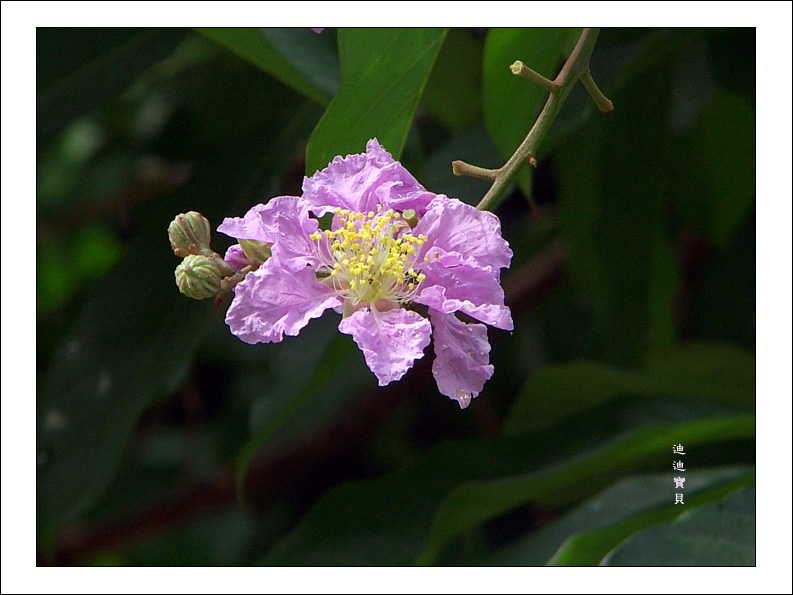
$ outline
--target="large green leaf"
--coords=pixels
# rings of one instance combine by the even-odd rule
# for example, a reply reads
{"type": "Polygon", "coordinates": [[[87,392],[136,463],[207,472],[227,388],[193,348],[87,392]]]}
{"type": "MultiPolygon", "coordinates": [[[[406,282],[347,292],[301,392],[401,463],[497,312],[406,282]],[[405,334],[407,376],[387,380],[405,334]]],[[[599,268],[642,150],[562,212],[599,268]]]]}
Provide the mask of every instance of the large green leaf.
{"type": "MultiPolygon", "coordinates": [[[[655,480],[648,488],[656,488],[656,493],[664,497],[664,501],[642,502],[637,493],[625,493],[626,500],[630,499],[631,514],[611,525],[595,531],[584,532],[581,526],[559,549],[548,563],[552,565],[578,566],[599,564],[609,552],[622,541],[635,532],[645,530],[659,523],[671,521],[695,508],[718,500],[740,488],[754,485],[755,479],[753,471],[744,471],[737,479],[734,470],[725,480],[723,472],[715,472],[721,476],[715,480],[703,481],[701,474],[691,473],[686,474],[684,488],[676,492],[684,495],[684,504],[677,506],[674,496],[674,483],[668,474],[655,480]]],[[[648,562],[647,565],[657,565],[657,562],[648,562]]],[[[624,507],[627,502],[623,500],[620,504],[624,507]]],[[[693,560],[686,565],[696,564],[693,560]]],[[[713,471],[706,474],[713,475],[713,471]]]]}
{"type": "Polygon", "coordinates": [[[276,137],[254,129],[223,151],[212,154],[195,166],[196,175],[174,195],[148,205],[139,214],[141,231],[123,259],[101,281],[87,301],[48,368],[39,391],[37,403],[37,518],[40,529],[48,533],[56,523],[84,512],[102,492],[115,471],[126,444],[143,410],[176,388],[209,323],[222,324],[223,310],[205,302],[196,302],[178,294],[172,273],[178,262],[169,247],[165,230],[174,214],[195,208],[217,222],[235,201],[254,202],[253,190],[263,185],[265,172],[284,166],[285,156],[293,153],[295,142],[290,124],[308,115],[295,105],[282,123],[290,132],[276,137]]]}
{"type": "Polygon", "coordinates": [[[307,28],[263,28],[262,32],[267,39],[280,54],[319,89],[330,98],[334,97],[338,91],[340,83],[340,72],[338,52],[335,46],[335,36],[330,31],[318,34],[307,28]]]}
{"type": "Polygon", "coordinates": [[[714,442],[752,438],[754,434],[754,416],[734,416],[724,418],[678,424],[659,424],[631,432],[601,447],[560,464],[524,475],[485,481],[473,481],[465,483],[452,490],[438,510],[434,520],[425,551],[419,561],[424,564],[434,563],[447,544],[461,534],[524,504],[539,504],[549,507],[561,507],[572,503],[603,488],[619,474],[651,466],[657,469],[657,461],[667,453],[671,453],[671,444],[682,443],[688,448],[694,448],[714,442]]]}
{"type": "Polygon", "coordinates": [[[160,567],[164,566],[179,567],[212,567],[235,566],[245,564],[250,556],[250,551],[259,537],[257,533],[261,528],[261,519],[251,510],[239,507],[223,510],[203,515],[180,526],[174,531],[154,536],[151,540],[132,548],[126,555],[126,565],[141,567],[160,567]]]}
{"type": "Polygon", "coordinates": [[[521,391],[507,419],[505,432],[518,433],[544,427],[573,413],[585,410],[611,399],[630,394],[653,395],[677,395],[681,397],[753,408],[755,399],[755,355],[729,345],[714,343],[693,343],[683,346],[652,350],[648,354],[645,368],[641,370],[619,368],[588,361],[582,361],[547,367],[536,374],[521,391]]]}
{"type": "Polygon", "coordinates": [[[378,479],[345,483],[327,492],[292,531],[260,561],[268,565],[305,565],[310,566],[345,565],[408,565],[415,562],[432,521],[433,514],[447,492],[463,477],[477,477],[513,471],[520,462],[503,456],[503,451],[520,452],[520,442],[513,439],[499,440],[491,439],[441,445],[431,452],[414,468],[378,479]]]}
{"type": "Polygon", "coordinates": [[[596,565],[620,542],[632,533],[675,518],[697,503],[712,501],[735,489],[754,482],[754,469],[745,467],[727,467],[685,473],[686,509],[674,505],[675,491],[671,473],[633,476],[621,480],[595,496],[583,502],[561,517],[518,541],[502,548],[485,560],[485,564],[498,566],[515,565],[533,566],[545,564],[552,560],[555,564],[570,563],[584,565],[596,565]]]}
{"type": "MultiPolygon", "coordinates": [[[[633,79],[642,72],[664,67],[695,34],[692,29],[649,29],[633,30],[626,35],[623,28],[605,28],[600,31],[595,49],[591,57],[590,68],[595,81],[606,96],[611,98],[624,92],[626,87],[633,84],[633,79]]],[[[604,118],[603,113],[598,110],[591,97],[581,86],[577,86],[571,93],[543,143],[545,151],[550,152],[592,119],[604,118]]],[[[571,38],[577,33],[573,30],[571,38]]],[[[615,110],[621,108],[615,104],[615,110]]]]}
{"type": "Polygon", "coordinates": [[[445,30],[413,28],[409,29],[368,28],[350,29],[339,29],[338,39],[341,68],[341,88],[312,135],[307,146],[306,173],[310,175],[326,166],[336,156],[363,152],[368,140],[376,138],[397,160],[401,155],[414,114],[428,77],[445,36],[445,30]]]}
{"type": "MultiPolygon", "coordinates": [[[[299,38],[300,33],[289,30],[264,30],[252,28],[201,28],[197,31],[300,93],[307,98],[321,105],[328,105],[338,84],[338,66],[334,74],[333,66],[333,59],[324,40],[299,38]],[[312,54],[316,58],[314,62],[309,61],[312,54]],[[271,39],[276,39],[277,49],[271,39]]],[[[308,36],[316,34],[307,29],[303,32],[308,36]]]]}
{"type": "Polygon", "coordinates": [[[639,365],[650,329],[657,335],[666,335],[652,315],[661,314],[668,325],[672,320],[652,305],[672,300],[670,283],[657,283],[656,277],[667,279],[672,260],[659,258],[657,243],[665,241],[659,231],[663,222],[662,193],[668,149],[665,145],[665,121],[668,73],[662,68],[642,72],[630,80],[631,84],[612,96],[615,107],[613,112],[591,120],[568,140],[558,151],[561,198],[560,220],[562,235],[569,258],[569,269],[574,283],[590,297],[593,311],[592,346],[597,359],[620,365],[639,365]],[[667,293],[665,300],[657,291],[663,288],[667,293]]]}
{"type": "MultiPolygon", "coordinates": [[[[474,123],[480,115],[481,105],[481,72],[478,66],[482,61],[482,46],[466,29],[452,28],[444,42],[430,76],[422,100],[422,104],[430,114],[439,120],[449,129],[454,130],[474,123]]],[[[446,163],[446,169],[450,169],[450,165],[446,163]]]]}
{"type": "MultiPolygon", "coordinates": [[[[261,561],[266,564],[287,565],[368,564],[375,565],[412,565],[423,553],[436,511],[452,489],[464,481],[491,479],[529,472],[538,472],[542,466],[562,462],[618,435],[626,429],[645,425],[663,417],[671,421],[689,419],[695,414],[684,404],[636,398],[573,418],[545,431],[516,436],[450,442],[434,448],[415,466],[382,478],[348,483],[329,491],[285,538],[261,561]]],[[[585,466],[580,465],[561,477],[577,484],[571,477],[577,474],[582,478],[580,489],[586,495],[598,489],[597,485],[588,486],[589,475],[585,466]]],[[[603,478],[616,479],[620,460],[614,461],[616,467],[603,470],[610,465],[604,456],[600,461],[603,478]]],[[[627,445],[632,455],[630,440],[614,442],[613,451],[627,445]]],[[[571,497],[578,497],[574,489],[571,497]]]]}
{"type": "Polygon", "coordinates": [[[81,28],[36,28],[36,138],[40,142],[60,131],[75,118],[99,106],[128,89],[143,72],[156,62],[168,56],[185,37],[187,31],[182,29],[81,28]]]}
{"type": "MultiPolygon", "coordinates": [[[[290,338],[281,347],[275,359],[272,371],[255,377],[266,376],[268,382],[258,389],[259,396],[254,400],[251,411],[250,426],[251,437],[240,452],[237,462],[237,484],[239,493],[243,493],[245,474],[254,456],[270,441],[282,436],[285,430],[296,424],[301,434],[307,433],[310,420],[318,418],[325,419],[333,414],[333,409],[350,396],[356,383],[361,381],[361,367],[350,363],[358,350],[352,340],[338,331],[339,316],[328,313],[319,320],[314,321],[296,338],[290,338]],[[294,375],[294,361],[301,361],[302,374],[294,375]],[[335,382],[329,387],[332,377],[335,382]]],[[[366,369],[366,378],[372,377],[366,369]]]]}
{"type": "Polygon", "coordinates": [[[67,339],[55,355],[40,391],[37,415],[37,518],[42,527],[83,512],[102,491],[117,465],[126,442],[141,412],[176,383],[210,319],[208,303],[186,302],[173,288],[173,260],[162,247],[163,226],[158,225],[142,236],[116,268],[102,279],[101,285],[83,309],[67,339]],[[152,279],[163,285],[151,287],[152,279]]]}
{"type": "Polygon", "coordinates": [[[755,345],[757,300],[756,288],[757,264],[756,204],[751,209],[741,223],[731,234],[726,246],[717,250],[705,261],[701,279],[693,288],[686,330],[694,337],[717,337],[753,349],[755,345]]]}
{"type": "Polygon", "coordinates": [[[751,105],[740,96],[721,93],[709,104],[682,143],[680,166],[681,174],[673,188],[676,204],[687,221],[699,231],[717,243],[724,244],[751,206],[755,195],[755,114],[751,105]]]}
{"type": "Polygon", "coordinates": [[[603,561],[604,566],[754,566],[756,562],[756,490],[752,487],[743,489],[720,501],[688,511],[672,523],[649,529],[632,536],[619,546],[603,561]]]}

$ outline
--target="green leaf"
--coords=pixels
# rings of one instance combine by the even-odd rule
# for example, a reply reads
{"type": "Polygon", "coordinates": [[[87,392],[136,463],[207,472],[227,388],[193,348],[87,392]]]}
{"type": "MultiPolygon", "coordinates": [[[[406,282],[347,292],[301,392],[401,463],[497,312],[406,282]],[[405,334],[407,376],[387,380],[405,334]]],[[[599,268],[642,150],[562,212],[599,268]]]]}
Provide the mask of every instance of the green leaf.
{"type": "Polygon", "coordinates": [[[305,172],[310,175],[326,167],[335,156],[362,153],[369,139],[376,138],[395,159],[399,159],[418,103],[446,32],[441,29],[372,29],[339,29],[338,39],[341,68],[341,88],[308,141],[305,172]]]}
{"type": "Polygon", "coordinates": [[[677,263],[673,244],[667,238],[662,226],[658,226],[655,231],[656,237],[652,249],[648,309],[650,320],[649,333],[651,344],[657,347],[670,347],[676,340],[677,319],[675,309],[675,303],[673,297],[681,284],[681,272],[677,263]]]}
{"type": "Polygon", "coordinates": [[[335,46],[333,33],[318,34],[307,28],[263,28],[262,33],[276,50],[294,67],[330,98],[337,94],[340,83],[340,72],[338,52],[335,46]]]}
{"type": "Polygon", "coordinates": [[[516,400],[505,424],[505,432],[518,433],[547,426],[571,414],[585,410],[612,399],[629,394],[644,395],[675,395],[686,398],[753,408],[756,395],[754,355],[738,348],[718,343],[693,343],[685,346],[651,350],[647,357],[646,367],[639,371],[609,366],[593,362],[583,361],[548,367],[537,373],[525,386],[516,400]]]}
{"type": "MultiPolygon", "coordinates": [[[[172,389],[179,381],[210,320],[211,304],[186,299],[174,290],[173,269],[178,262],[163,240],[167,221],[166,210],[177,214],[180,208],[172,200],[161,205],[162,210],[144,219],[144,229],[115,268],[103,277],[82,308],[66,338],[52,359],[40,388],[37,404],[37,521],[44,527],[75,516],[86,510],[102,492],[117,467],[126,442],[143,410],[172,389]]],[[[216,190],[209,179],[199,177],[186,187],[195,191],[196,207],[207,198],[201,193],[216,190]]]]}
{"type": "Polygon", "coordinates": [[[100,106],[128,89],[140,75],[156,62],[170,55],[187,34],[185,29],[95,28],[38,28],[36,36],[36,142],[41,142],[62,130],[72,120],[100,106]]]}
{"type": "Polygon", "coordinates": [[[632,536],[619,546],[602,562],[605,566],[754,566],[756,562],[756,492],[754,487],[741,490],[720,501],[688,511],[672,523],[647,530],[632,536]]]}
{"type": "Polygon", "coordinates": [[[173,259],[158,244],[163,228],[158,226],[132,247],[132,252],[102,279],[102,284],[83,309],[67,339],[54,358],[41,388],[37,414],[37,521],[44,527],[85,511],[102,492],[118,463],[124,446],[141,412],[176,382],[190,358],[195,344],[202,336],[209,319],[208,303],[188,302],[171,287],[173,259]],[[153,290],[150,283],[141,283],[141,279],[155,279],[164,285],[153,290]]]}
{"type": "Polygon", "coordinates": [[[685,219],[699,231],[716,243],[724,244],[750,208],[755,196],[755,114],[751,105],[740,96],[721,92],[703,112],[690,133],[684,140],[680,152],[680,178],[674,186],[675,201],[685,219]]]}
{"type": "MultiPolygon", "coordinates": [[[[261,563],[276,565],[321,565],[340,564],[399,565],[413,564],[423,553],[436,511],[452,489],[463,481],[492,479],[537,471],[543,466],[560,464],[629,429],[654,423],[661,418],[673,422],[697,416],[719,414],[712,410],[693,410],[685,404],[642,398],[632,398],[580,415],[546,430],[522,435],[448,442],[434,448],[424,455],[417,465],[377,479],[351,482],[335,488],[326,493],[289,534],[268,553],[261,563]]],[[[603,476],[613,480],[619,477],[609,471],[603,476]]],[[[653,461],[649,468],[658,471],[658,465],[653,461]]],[[[721,464],[722,460],[716,457],[710,464],[721,464]]],[[[589,479],[585,477],[581,483],[586,487],[589,479]]]]}
{"type": "Polygon", "coordinates": [[[473,123],[479,118],[481,107],[481,71],[479,66],[482,62],[482,47],[466,29],[452,28],[444,42],[429,78],[422,100],[422,104],[432,116],[436,118],[452,131],[473,123]]]}
{"type": "Polygon", "coordinates": [[[603,488],[619,474],[640,469],[670,453],[670,444],[683,443],[688,449],[715,442],[751,438],[754,434],[754,416],[734,416],[724,418],[677,424],[659,424],[631,432],[601,447],[560,464],[521,476],[507,477],[489,481],[473,481],[460,485],[451,492],[437,511],[429,537],[427,547],[419,562],[423,564],[433,564],[447,544],[454,538],[521,505],[529,503],[549,507],[559,507],[568,505],[603,488]]]}
{"type": "Polygon", "coordinates": [[[754,349],[756,341],[756,313],[757,309],[756,278],[757,260],[756,205],[753,204],[747,215],[731,235],[727,245],[717,250],[704,263],[701,280],[693,287],[690,304],[688,333],[696,337],[715,337],[754,349]]]}
{"type": "MultiPolygon", "coordinates": [[[[548,565],[567,566],[598,565],[609,552],[630,535],[663,522],[671,521],[695,508],[718,500],[740,488],[755,484],[754,471],[745,471],[736,479],[734,469],[725,479],[723,471],[717,471],[717,480],[703,481],[702,474],[686,473],[684,489],[676,490],[669,474],[646,480],[645,486],[631,486],[635,489],[624,492],[619,500],[613,504],[631,508],[631,513],[617,522],[599,530],[584,532],[581,527],[564,543],[549,561],[548,565]],[[675,505],[675,493],[684,493],[684,505],[675,505]],[[648,493],[654,489],[654,494],[648,493]],[[642,492],[646,498],[641,498],[642,492]]],[[[603,500],[589,502],[589,506],[598,506],[603,500]]],[[[706,477],[714,474],[706,471],[706,477]]]]}
{"type": "Polygon", "coordinates": [[[520,452],[521,441],[509,438],[457,442],[441,445],[427,454],[417,466],[388,476],[371,480],[348,482],[327,492],[288,535],[261,560],[262,564],[279,566],[288,565],[322,566],[331,565],[408,565],[414,563],[428,532],[435,511],[445,495],[463,477],[488,477],[520,468],[527,463],[503,456],[503,451],[520,452]]]}
{"type": "Polygon", "coordinates": [[[294,151],[293,125],[307,114],[296,107],[282,123],[287,133],[282,136],[251,129],[233,145],[195,165],[196,175],[171,197],[151,203],[138,213],[140,233],[116,267],[99,281],[49,365],[39,391],[37,402],[37,519],[41,532],[48,533],[60,522],[83,513],[100,496],[114,473],[142,411],[177,387],[209,324],[222,324],[222,311],[207,302],[197,302],[180,295],[174,283],[173,271],[178,262],[170,248],[165,231],[174,214],[194,208],[202,212],[212,221],[218,221],[234,200],[253,201],[252,190],[262,184],[265,173],[284,166],[285,157],[294,151]]]}
{"type": "Polygon", "coordinates": [[[673,260],[658,258],[658,244],[664,237],[660,232],[663,221],[662,198],[666,155],[670,154],[665,145],[666,71],[661,68],[635,77],[629,86],[613,96],[615,111],[593,119],[570,138],[558,151],[561,198],[560,220],[562,236],[568,253],[570,274],[577,287],[591,299],[593,313],[592,344],[597,358],[614,364],[635,366],[639,364],[651,329],[658,335],[668,337],[671,329],[665,332],[658,325],[665,320],[667,325],[671,323],[671,316],[663,317],[652,307],[665,300],[656,290],[665,288],[667,301],[672,299],[671,284],[657,281],[669,277],[673,260]]]}
{"type": "Polygon", "coordinates": [[[261,520],[254,511],[242,508],[232,508],[208,514],[200,515],[179,526],[175,530],[157,535],[143,544],[135,544],[127,554],[127,565],[141,567],[184,566],[201,567],[238,566],[246,563],[252,548],[260,537],[257,532],[261,530],[261,520]]]}
{"type": "MultiPolygon", "coordinates": [[[[307,66],[306,61],[308,53],[305,48],[291,52],[285,56],[280,53],[268,39],[267,33],[263,30],[251,28],[199,28],[197,31],[214,42],[224,47],[298,92],[307,98],[323,106],[328,104],[332,96],[333,81],[332,72],[325,76],[319,76],[312,66],[307,66]]],[[[329,59],[324,47],[318,52],[318,60],[325,62],[329,59]]],[[[275,34],[278,38],[281,49],[286,44],[282,36],[275,34]]],[[[306,32],[314,35],[311,31],[306,32]]]]}
{"type": "MultiPolygon", "coordinates": [[[[641,73],[664,68],[680,50],[694,35],[692,29],[638,29],[627,34],[623,28],[604,28],[600,32],[590,63],[590,68],[595,81],[607,97],[613,98],[623,93],[641,73]]],[[[597,109],[590,95],[580,86],[575,86],[543,143],[545,150],[551,152],[579,129],[593,119],[612,118],[615,114],[605,115],[597,109]]],[[[569,40],[577,41],[580,30],[572,30],[569,40]]],[[[615,104],[615,111],[623,108],[622,101],[620,105],[615,104]]]]}
{"type": "Polygon", "coordinates": [[[511,73],[509,66],[519,59],[535,71],[552,80],[557,76],[556,69],[561,59],[561,54],[569,35],[569,30],[564,28],[494,28],[489,31],[485,45],[483,63],[483,108],[486,127],[494,143],[505,158],[512,155],[533,124],[548,93],[540,87],[511,73]]]}
{"type": "MultiPolygon", "coordinates": [[[[328,410],[352,393],[350,380],[359,381],[362,376],[351,372],[351,361],[358,351],[352,340],[338,331],[338,316],[329,315],[314,321],[295,338],[282,345],[274,365],[274,373],[268,374],[272,388],[262,391],[264,395],[254,401],[250,418],[251,437],[239,453],[237,460],[237,483],[238,493],[242,494],[247,469],[256,454],[271,440],[291,422],[299,423],[301,433],[305,433],[308,419],[318,414],[323,418],[329,416],[328,410]],[[298,359],[303,363],[303,374],[295,376],[293,362],[298,359]],[[329,379],[341,376],[332,388],[328,388],[329,379]]],[[[360,372],[360,367],[354,367],[356,371],[360,372]]]]}
{"type": "MultiPolygon", "coordinates": [[[[595,565],[620,542],[632,533],[675,518],[681,513],[680,506],[675,506],[673,475],[662,474],[631,476],[619,481],[594,497],[583,502],[556,520],[496,552],[484,561],[485,565],[504,566],[517,565],[526,566],[541,565],[549,562],[558,564],[566,562],[582,565],[595,565]]],[[[715,500],[739,487],[754,483],[754,469],[746,467],[726,467],[686,473],[686,506],[715,500]]]]}
{"type": "Polygon", "coordinates": [[[440,445],[424,455],[417,465],[387,476],[371,480],[352,482],[335,488],[326,493],[291,533],[262,560],[263,564],[286,565],[321,565],[340,564],[401,565],[412,564],[420,554],[436,510],[448,492],[464,478],[488,478],[535,469],[540,462],[552,461],[582,446],[588,447],[593,435],[600,436],[604,419],[615,419],[609,412],[606,417],[590,415],[576,423],[576,433],[572,436],[556,428],[552,431],[518,437],[504,437],[452,442],[440,445]]]}
{"type": "Polygon", "coordinates": [[[122,251],[119,239],[105,225],[96,224],[80,229],[69,242],[54,241],[42,246],[37,246],[36,287],[37,316],[41,316],[60,307],[75,295],[79,288],[99,277],[112,267],[119,259],[122,251]]]}
{"type": "MultiPolygon", "coordinates": [[[[547,92],[535,84],[512,74],[509,67],[518,59],[551,81],[557,76],[556,69],[561,60],[563,50],[571,31],[565,28],[494,28],[489,31],[485,44],[483,60],[482,99],[485,124],[489,135],[505,159],[511,156],[532,127],[542,105],[547,97],[547,92]]],[[[524,193],[528,195],[530,191],[530,174],[528,168],[523,168],[517,181],[524,193]]]]}

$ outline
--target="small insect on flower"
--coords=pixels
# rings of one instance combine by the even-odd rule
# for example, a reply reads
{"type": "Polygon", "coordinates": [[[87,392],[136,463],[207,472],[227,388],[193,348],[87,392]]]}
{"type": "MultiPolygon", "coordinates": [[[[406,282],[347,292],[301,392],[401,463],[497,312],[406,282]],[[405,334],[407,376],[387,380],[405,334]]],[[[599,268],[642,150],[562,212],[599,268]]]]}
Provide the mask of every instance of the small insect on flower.
{"type": "Polygon", "coordinates": [[[251,240],[271,246],[271,256],[234,288],[235,296],[225,318],[232,332],[247,343],[280,342],[285,334],[293,336],[329,308],[343,315],[338,330],[352,336],[381,387],[402,377],[422,355],[433,336],[435,357],[432,369],[440,392],[466,408],[492,375],[486,325],[461,321],[454,313],[461,312],[481,322],[508,331],[514,327],[500,284],[500,270],[509,266],[513,254],[501,234],[499,218],[454,199],[429,192],[373,138],[363,154],[336,157],[327,168],[304,180],[302,197],[281,196],[252,208],[243,218],[227,218],[218,230],[244,243],[251,240]],[[428,319],[409,307],[415,303],[427,307],[428,319]],[[319,219],[330,214],[330,229],[320,229],[319,219]]]}

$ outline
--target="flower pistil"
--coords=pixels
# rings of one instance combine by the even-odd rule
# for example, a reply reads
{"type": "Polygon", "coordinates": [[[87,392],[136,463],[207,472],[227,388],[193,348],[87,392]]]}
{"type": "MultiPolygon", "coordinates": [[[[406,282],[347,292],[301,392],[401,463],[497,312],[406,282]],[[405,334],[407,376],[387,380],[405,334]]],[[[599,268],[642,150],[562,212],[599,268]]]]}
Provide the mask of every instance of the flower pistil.
{"type": "Polygon", "coordinates": [[[417,249],[428,240],[422,233],[417,236],[410,232],[410,226],[401,217],[400,213],[391,209],[382,212],[382,207],[377,204],[377,212],[357,213],[335,207],[334,229],[315,232],[308,237],[316,243],[321,265],[318,275],[356,309],[362,304],[374,304],[385,302],[384,310],[409,301],[415,296],[421,283],[427,276],[416,270],[417,249]]]}

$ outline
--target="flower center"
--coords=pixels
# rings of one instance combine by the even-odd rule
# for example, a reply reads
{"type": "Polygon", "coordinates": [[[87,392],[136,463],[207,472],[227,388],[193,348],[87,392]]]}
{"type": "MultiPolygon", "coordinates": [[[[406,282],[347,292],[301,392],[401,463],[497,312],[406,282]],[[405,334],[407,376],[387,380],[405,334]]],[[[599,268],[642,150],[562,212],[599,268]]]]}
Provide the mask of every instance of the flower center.
{"type": "Polygon", "coordinates": [[[327,282],[356,307],[360,302],[375,303],[384,300],[397,303],[409,301],[415,294],[425,275],[415,270],[417,248],[426,242],[427,238],[423,235],[415,236],[407,231],[411,228],[401,217],[400,213],[390,209],[381,214],[382,207],[378,205],[377,212],[357,213],[336,207],[334,224],[335,230],[318,231],[310,235],[310,239],[316,242],[327,282]]]}

